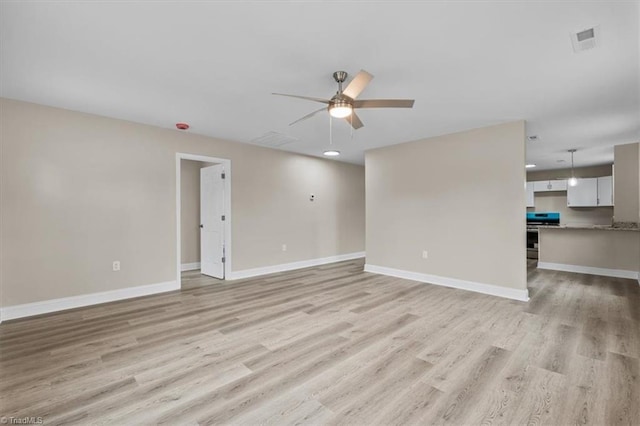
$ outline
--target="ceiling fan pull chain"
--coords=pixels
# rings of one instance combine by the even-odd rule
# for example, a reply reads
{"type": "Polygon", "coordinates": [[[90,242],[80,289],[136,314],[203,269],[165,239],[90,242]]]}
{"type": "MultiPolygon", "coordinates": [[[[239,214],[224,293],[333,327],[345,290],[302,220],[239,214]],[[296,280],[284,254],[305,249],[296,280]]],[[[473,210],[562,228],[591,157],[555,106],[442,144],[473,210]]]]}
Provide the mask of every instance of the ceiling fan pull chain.
{"type": "Polygon", "coordinates": [[[329,125],[330,141],[330,147],[332,144],[332,118],[329,114],[329,125]]]}
{"type": "Polygon", "coordinates": [[[353,112],[350,116],[351,125],[350,128],[350,140],[353,141],[354,130],[353,125],[353,112]]]}

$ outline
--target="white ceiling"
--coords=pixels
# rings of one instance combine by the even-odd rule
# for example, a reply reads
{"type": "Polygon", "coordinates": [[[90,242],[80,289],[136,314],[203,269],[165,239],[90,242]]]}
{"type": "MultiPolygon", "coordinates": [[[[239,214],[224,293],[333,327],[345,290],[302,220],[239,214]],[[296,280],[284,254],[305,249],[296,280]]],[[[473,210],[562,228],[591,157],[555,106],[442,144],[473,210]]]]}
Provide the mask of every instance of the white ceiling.
{"type": "Polygon", "coordinates": [[[359,98],[416,98],[415,108],[359,110],[365,127],[351,134],[348,124],[335,119],[332,138],[344,161],[363,163],[363,150],[522,118],[528,121],[528,133],[540,136],[538,142],[527,142],[527,161],[536,163],[539,169],[566,167],[567,149],[577,147],[576,166],[612,162],[613,145],[640,141],[639,2],[517,1],[473,2],[176,2],[53,2],[2,1],[0,8],[1,96],[171,128],[178,121],[190,122],[192,132],[246,143],[272,130],[299,139],[282,147],[287,150],[318,156],[329,145],[329,118],[323,113],[289,128],[287,124],[323,105],[270,95],[272,91],[329,98],[337,88],[330,74],[343,69],[353,76],[362,67],[376,76],[359,98]],[[600,24],[600,46],[576,55],[571,48],[570,33],[600,24]]]}

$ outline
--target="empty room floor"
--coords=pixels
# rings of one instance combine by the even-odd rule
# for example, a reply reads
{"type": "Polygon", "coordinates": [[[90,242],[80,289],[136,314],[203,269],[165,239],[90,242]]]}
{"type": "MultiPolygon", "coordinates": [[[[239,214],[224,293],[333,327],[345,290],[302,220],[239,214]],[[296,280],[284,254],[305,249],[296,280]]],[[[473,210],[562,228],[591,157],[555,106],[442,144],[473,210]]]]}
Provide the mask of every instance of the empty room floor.
{"type": "Polygon", "coordinates": [[[0,416],[41,416],[45,424],[139,423],[268,424],[312,423],[317,424],[637,424],[640,417],[640,291],[637,281],[529,269],[530,303],[521,302],[366,273],[361,261],[351,261],[240,281],[199,286],[175,292],[0,324],[0,416]]]}

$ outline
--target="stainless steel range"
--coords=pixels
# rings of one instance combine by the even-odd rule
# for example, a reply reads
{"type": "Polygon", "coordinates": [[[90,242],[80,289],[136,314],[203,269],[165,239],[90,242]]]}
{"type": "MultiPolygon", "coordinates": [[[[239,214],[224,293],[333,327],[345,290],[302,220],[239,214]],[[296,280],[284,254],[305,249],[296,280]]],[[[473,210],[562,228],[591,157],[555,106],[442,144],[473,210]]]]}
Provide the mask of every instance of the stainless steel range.
{"type": "Polygon", "coordinates": [[[538,246],[539,242],[538,237],[538,227],[543,225],[546,226],[560,226],[560,212],[529,212],[526,214],[527,224],[527,259],[538,259],[538,246]]]}

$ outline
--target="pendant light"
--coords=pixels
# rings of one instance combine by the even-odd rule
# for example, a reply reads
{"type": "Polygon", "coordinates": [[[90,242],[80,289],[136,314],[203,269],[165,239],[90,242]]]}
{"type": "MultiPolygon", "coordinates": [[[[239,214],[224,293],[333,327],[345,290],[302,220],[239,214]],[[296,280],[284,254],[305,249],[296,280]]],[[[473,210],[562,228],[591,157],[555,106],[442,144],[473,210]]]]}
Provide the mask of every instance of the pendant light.
{"type": "Polygon", "coordinates": [[[578,150],[574,149],[571,149],[567,151],[571,154],[571,176],[568,181],[569,186],[576,186],[578,183],[578,179],[575,177],[574,172],[574,153],[578,150]]]}

